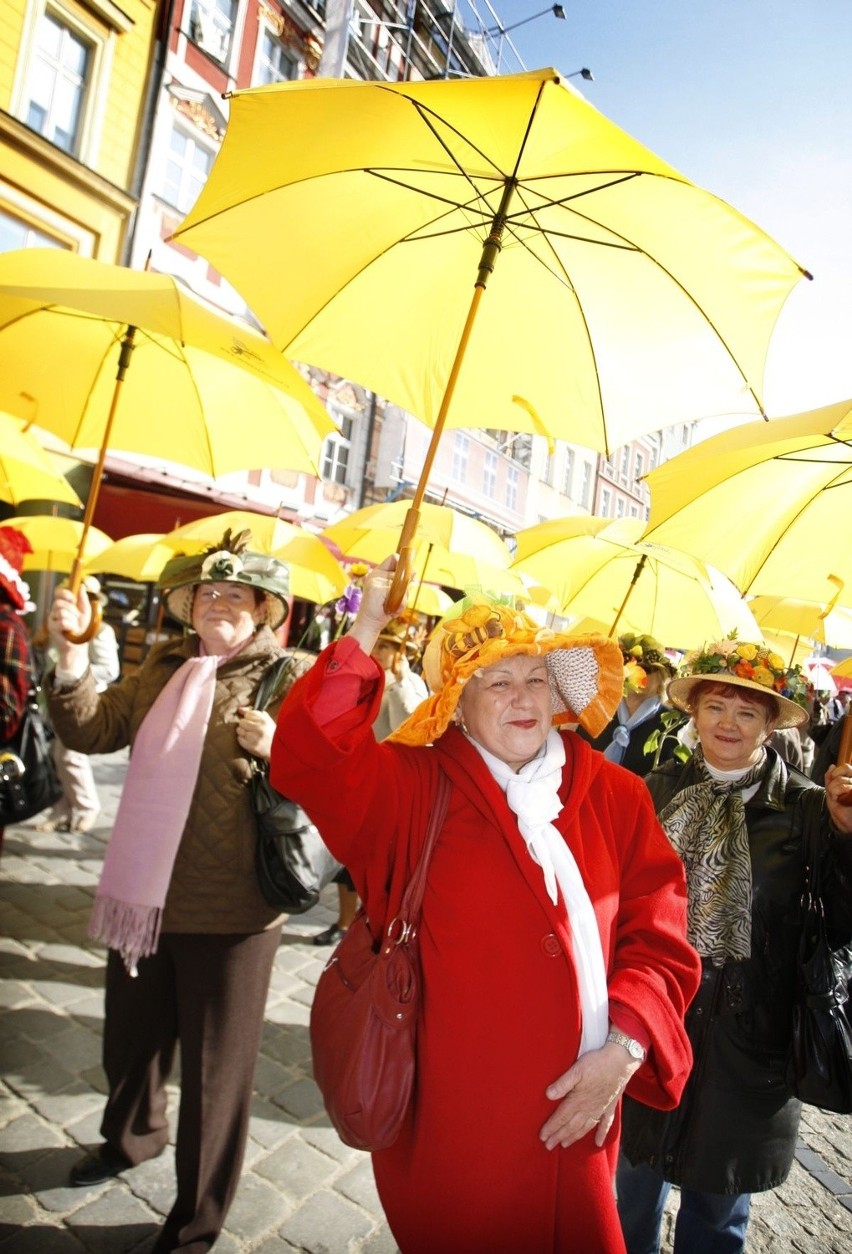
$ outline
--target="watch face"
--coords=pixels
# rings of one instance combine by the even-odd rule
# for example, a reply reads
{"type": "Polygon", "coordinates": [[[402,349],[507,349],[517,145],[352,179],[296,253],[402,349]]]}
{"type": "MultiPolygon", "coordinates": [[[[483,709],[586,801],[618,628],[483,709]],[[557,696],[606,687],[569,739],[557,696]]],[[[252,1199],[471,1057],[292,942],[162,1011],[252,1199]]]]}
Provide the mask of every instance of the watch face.
{"type": "Polygon", "coordinates": [[[638,1060],[644,1059],[644,1054],[645,1052],[642,1046],[636,1040],[630,1040],[627,1047],[629,1052],[632,1057],[638,1060]]]}

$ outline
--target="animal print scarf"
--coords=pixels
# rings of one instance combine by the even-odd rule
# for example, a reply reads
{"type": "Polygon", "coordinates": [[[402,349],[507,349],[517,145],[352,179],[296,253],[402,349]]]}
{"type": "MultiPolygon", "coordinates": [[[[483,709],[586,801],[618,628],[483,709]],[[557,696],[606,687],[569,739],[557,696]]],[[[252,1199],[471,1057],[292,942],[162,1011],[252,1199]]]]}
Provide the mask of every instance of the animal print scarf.
{"type": "Polygon", "coordinates": [[[688,939],[701,955],[721,966],[725,961],[749,958],[751,951],[752,872],[743,792],[762,780],[768,761],[764,750],[754,766],[735,779],[725,782],[714,779],[707,767],[699,745],[692,759],[699,781],[682,789],[660,812],[659,819],[672,845],[684,863],[688,892],[688,939]]]}

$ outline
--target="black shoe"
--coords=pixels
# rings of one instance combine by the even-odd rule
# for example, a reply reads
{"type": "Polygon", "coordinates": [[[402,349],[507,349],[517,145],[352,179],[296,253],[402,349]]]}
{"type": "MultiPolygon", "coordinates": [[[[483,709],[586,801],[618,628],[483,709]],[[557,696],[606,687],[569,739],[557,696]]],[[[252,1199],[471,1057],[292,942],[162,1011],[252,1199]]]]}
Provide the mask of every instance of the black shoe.
{"type": "Polygon", "coordinates": [[[340,942],[345,935],[346,930],[335,924],[315,935],[312,939],[312,943],[317,946],[336,945],[340,942]]]}
{"type": "Polygon", "coordinates": [[[70,1185],[74,1187],[85,1187],[100,1184],[114,1177],[132,1165],[126,1157],[107,1143],[103,1144],[77,1161],[71,1169],[69,1179],[70,1185]]]}

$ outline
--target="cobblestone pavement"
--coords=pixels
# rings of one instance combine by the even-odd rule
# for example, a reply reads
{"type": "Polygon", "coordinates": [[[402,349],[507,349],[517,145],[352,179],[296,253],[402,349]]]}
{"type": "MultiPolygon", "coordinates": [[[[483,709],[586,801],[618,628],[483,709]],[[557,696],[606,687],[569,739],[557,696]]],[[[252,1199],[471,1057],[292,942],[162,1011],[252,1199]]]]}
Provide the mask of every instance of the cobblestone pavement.
{"type": "MultiPolygon", "coordinates": [[[[172,1150],[106,1186],[84,1189],[67,1188],[68,1171],[82,1148],[97,1142],[105,1083],[100,1064],[104,950],[85,939],[89,907],[126,767],[125,754],[94,759],[103,808],[98,825],[86,836],[38,832],[27,826],[8,828],[0,873],[2,912],[0,919],[0,1042],[0,1254],[146,1254],[174,1195],[172,1150]]],[[[309,937],[332,921],[336,895],[332,888],[315,910],[288,923],[276,959],[257,1074],[245,1170],[227,1225],[216,1246],[217,1254],[277,1254],[298,1249],[318,1254],[392,1254],[396,1247],[383,1220],[367,1156],[342,1145],[328,1123],[311,1077],[307,1025],[313,988],[328,952],[310,945],[309,937]]],[[[852,1126],[849,1119],[807,1110],[794,1171],[782,1189],[755,1197],[747,1254],[852,1254],[852,1126]]],[[[664,1251],[669,1251],[672,1216],[668,1213],[664,1251]]],[[[176,1089],[171,1102],[172,1117],[177,1111],[176,1089]]]]}

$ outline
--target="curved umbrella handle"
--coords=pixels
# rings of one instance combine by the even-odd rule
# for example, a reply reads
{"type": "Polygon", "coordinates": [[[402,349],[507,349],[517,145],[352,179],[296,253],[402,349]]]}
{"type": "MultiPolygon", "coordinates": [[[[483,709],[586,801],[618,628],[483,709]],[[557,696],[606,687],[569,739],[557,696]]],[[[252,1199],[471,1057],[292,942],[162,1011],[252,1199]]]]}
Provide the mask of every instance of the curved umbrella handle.
{"type": "Polygon", "coordinates": [[[82,631],[77,633],[67,631],[63,633],[68,641],[75,644],[85,644],[95,637],[100,629],[103,617],[101,603],[95,593],[87,593],[90,605],[90,621],[82,631]]]}

